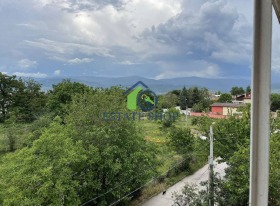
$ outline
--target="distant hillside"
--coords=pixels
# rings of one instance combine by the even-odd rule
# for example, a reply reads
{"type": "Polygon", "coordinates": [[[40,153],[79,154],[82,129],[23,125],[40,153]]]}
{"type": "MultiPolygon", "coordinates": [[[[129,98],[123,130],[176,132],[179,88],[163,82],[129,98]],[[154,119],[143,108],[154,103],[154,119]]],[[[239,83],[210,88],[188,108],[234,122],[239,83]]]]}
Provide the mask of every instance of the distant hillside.
{"type": "Polygon", "coordinates": [[[194,77],[186,77],[169,79],[165,79],[157,80],[140,77],[135,76],[129,77],[121,77],[117,78],[99,77],[78,76],[74,77],[54,78],[35,79],[40,83],[41,83],[44,91],[51,89],[53,84],[57,84],[63,80],[61,79],[69,79],[72,81],[76,81],[94,87],[103,87],[105,88],[113,86],[117,86],[130,87],[138,81],[142,81],[149,86],[149,88],[158,93],[165,93],[172,90],[176,89],[180,89],[184,86],[189,87],[197,86],[198,87],[205,87],[212,91],[216,91],[229,92],[233,86],[242,86],[244,88],[251,84],[249,80],[237,79],[214,79],[194,77]]]}

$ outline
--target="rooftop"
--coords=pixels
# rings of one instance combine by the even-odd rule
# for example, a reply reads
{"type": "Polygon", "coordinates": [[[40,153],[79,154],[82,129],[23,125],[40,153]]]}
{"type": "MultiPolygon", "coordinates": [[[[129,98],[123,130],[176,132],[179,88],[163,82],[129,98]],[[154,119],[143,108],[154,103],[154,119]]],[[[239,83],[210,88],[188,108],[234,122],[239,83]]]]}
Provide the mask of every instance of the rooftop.
{"type": "Polygon", "coordinates": [[[235,108],[245,106],[244,104],[232,103],[215,103],[210,106],[212,107],[214,106],[219,107],[234,107],[235,108]]]}

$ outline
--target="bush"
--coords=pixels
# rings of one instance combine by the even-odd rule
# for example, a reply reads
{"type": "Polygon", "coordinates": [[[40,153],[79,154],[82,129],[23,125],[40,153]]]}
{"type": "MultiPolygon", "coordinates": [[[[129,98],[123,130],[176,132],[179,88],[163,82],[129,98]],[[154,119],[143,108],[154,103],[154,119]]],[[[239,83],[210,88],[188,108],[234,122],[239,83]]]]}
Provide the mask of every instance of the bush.
{"type": "Polygon", "coordinates": [[[193,151],[194,141],[194,136],[189,128],[185,129],[186,128],[177,128],[173,127],[169,135],[169,145],[174,148],[177,152],[184,155],[188,155],[193,151]]]}
{"type": "Polygon", "coordinates": [[[176,108],[172,108],[168,110],[169,115],[170,114],[174,114],[173,115],[174,118],[172,118],[168,117],[168,114],[165,114],[166,118],[167,119],[162,120],[162,127],[165,128],[169,128],[174,125],[172,124],[177,121],[178,118],[175,117],[180,117],[180,113],[176,108]]]}

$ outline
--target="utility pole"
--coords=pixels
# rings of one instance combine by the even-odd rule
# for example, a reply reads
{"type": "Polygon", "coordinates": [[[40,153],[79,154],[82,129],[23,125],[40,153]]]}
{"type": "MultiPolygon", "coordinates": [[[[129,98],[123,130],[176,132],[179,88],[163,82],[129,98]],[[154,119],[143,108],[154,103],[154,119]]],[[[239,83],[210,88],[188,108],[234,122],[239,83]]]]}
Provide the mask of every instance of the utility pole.
{"type": "Polygon", "coordinates": [[[186,126],[187,124],[187,119],[188,121],[187,115],[188,111],[187,98],[186,99],[186,126]]]}
{"type": "Polygon", "coordinates": [[[209,177],[209,206],[214,206],[214,175],[213,166],[214,168],[213,159],[213,133],[212,126],[210,126],[210,148],[209,165],[209,170],[210,168],[209,177]]]}

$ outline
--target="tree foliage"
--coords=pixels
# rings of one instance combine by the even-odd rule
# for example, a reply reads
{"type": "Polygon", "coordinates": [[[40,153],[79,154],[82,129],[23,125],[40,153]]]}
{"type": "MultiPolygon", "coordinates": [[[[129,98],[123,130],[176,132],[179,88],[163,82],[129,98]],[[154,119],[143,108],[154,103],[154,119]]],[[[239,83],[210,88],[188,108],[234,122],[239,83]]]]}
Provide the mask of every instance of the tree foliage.
{"type": "Polygon", "coordinates": [[[83,200],[85,201],[96,194],[102,193],[119,186],[119,184],[129,180],[115,191],[98,200],[98,202],[107,205],[118,197],[125,194],[138,187],[145,181],[153,176],[156,171],[157,161],[155,155],[154,145],[145,141],[141,133],[134,122],[115,118],[107,121],[103,119],[104,112],[110,113],[113,112],[118,112],[123,114],[127,112],[122,89],[117,88],[113,88],[109,90],[101,90],[92,95],[91,94],[79,95],[74,98],[71,106],[69,115],[66,119],[67,124],[71,125],[72,136],[77,141],[82,141],[85,150],[90,151],[93,145],[97,150],[100,161],[95,164],[87,165],[85,169],[88,171],[89,178],[98,179],[100,187],[99,190],[93,190],[91,184],[83,186],[83,200]]]}
{"type": "Polygon", "coordinates": [[[192,109],[197,112],[208,111],[210,106],[212,102],[210,99],[210,94],[208,90],[209,89],[203,88],[193,87],[186,89],[185,87],[181,90],[180,97],[180,106],[181,108],[185,108],[185,100],[186,102],[186,107],[190,108],[194,108],[192,109]]]}
{"type": "Polygon", "coordinates": [[[0,189],[0,204],[5,205],[77,205],[81,203],[78,194],[79,184],[78,177],[83,174],[80,170],[81,165],[85,164],[87,159],[80,142],[74,142],[66,133],[65,129],[60,124],[58,120],[52,124],[50,128],[43,133],[40,139],[36,140],[30,148],[27,147],[7,155],[4,158],[0,168],[0,189]]]}
{"type": "Polygon", "coordinates": [[[231,103],[232,101],[232,95],[227,93],[222,93],[224,94],[221,94],[218,100],[218,102],[223,103],[231,103]]]}
{"type": "Polygon", "coordinates": [[[246,88],[246,94],[250,94],[251,92],[251,88],[249,84],[246,88]]]}
{"type": "MultiPolygon", "coordinates": [[[[214,130],[214,150],[215,156],[219,156],[222,157],[222,161],[226,162],[228,166],[225,171],[226,173],[223,178],[216,177],[214,181],[214,193],[215,205],[222,206],[226,205],[237,206],[242,206],[249,205],[249,182],[250,154],[249,149],[250,141],[249,143],[250,131],[250,119],[249,106],[243,110],[243,118],[233,118],[216,121],[213,126],[214,130]]],[[[280,204],[279,192],[280,184],[280,162],[279,158],[280,154],[280,135],[279,131],[280,127],[280,117],[277,117],[272,123],[270,143],[270,166],[269,199],[269,206],[279,206],[280,204]]],[[[203,182],[206,188],[198,190],[198,188],[194,186],[188,185],[182,190],[182,192],[175,195],[174,206],[178,203],[182,206],[197,205],[208,205],[209,199],[207,188],[207,182],[203,182]]]]}
{"type": "Polygon", "coordinates": [[[16,79],[16,76],[10,76],[0,73],[0,121],[3,122],[7,120],[8,118],[12,118],[11,121],[24,122],[31,122],[38,118],[44,111],[45,106],[46,102],[46,96],[41,90],[41,85],[33,80],[28,80],[16,79]]]}
{"type": "Polygon", "coordinates": [[[51,111],[54,115],[59,115],[62,117],[64,117],[68,108],[67,108],[70,103],[71,103],[73,95],[79,94],[83,94],[88,92],[93,91],[91,88],[81,83],[77,82],[72,82],[68,79],[67,79],[54,86],[53,84],[53,88],[50,92],[49,90],[47,106],[50,112],[51,111]]]}
{"type": "Polygon", "coordinates": [[[176,107],[177,106],[179,97],[176,94],[169,92],[167,94],[161,95],[159,96],[158,107],[158,108],[163,109],[168,109],[174,107],[176,107]]]}
{"type": "Polygon", "coordinates": [[[16,76],[9,76],[4,74],[0,72],[0,121],[2,122],[6,120],[9,116],[10,109],[14,104],[14,96],[15,94],[18,90],[20,86],[21,86],[19,81],[17,81],[16,76]]]}
{"type": "Polygon", "coordinates": [[[37,119],[45,112],[45,108],[47,99],[47,97],[45,93],[41,91],[41,85],[33,80],[31,79],[30,79],[25,81],[19,80],[21,86],[19,87],[18,91],[15,95],[14,97],[13,114],[18,122],[31,122],[37,119]]]}
{"type": "Polygon", "coordinates": [[[239,87],[235,86],[234,88],[233,86],[230,92],[231,94],[235,96],[244,94],[245,92],[243,88],[244,87],[239,87]]]}
{"type": "Polygon", "coordinates": [[[181,90],[179,98],[180,98],[180,109],[182,110],[186,110],[187,106],[187,102],[186,99],[187,95],[187,91],[186,87],[182,87],[184,88],[181,90]]]}
{"type": "Polygon", "coordinates": [[[173,127],[169,135],[169,143],[174,149],[176,151],[181,154],[186,155],[188,155],[192,153],[194,144],[194,135],[192,134],[190,129],[180,128],[173,127]]]}
{"type": "Polygon", "coordinates": [[[280,109],[280,94],[273,93],[272,95],[271,93],[271,111],[275,111],[274,112],[280,109]]]}
{"type": "MultiPolygon", "coordinates": [[[[116,88],[97,90],[95,94],[89,92],[71,97],[71,101],[64,122],[58,116],[48,127],[48,121],[44,121],[39,125],[45,125],[44,129],[38,131],[36,135],[32,137],[26,147],[6,155],[0,167],[0,205],[79,205],[90,200],[92,205],[108,205],[142,185],[156,174],[158,165],[155,148],[153,144],[145,140],[140,130],[134,122],[123,119],[114,118],[109,120],[103,118],[103,112],[127,112],[122,89],[116,88]],[[91,200],[103,193],[98,199],[91,200]]],[[[130,198],[126,198],[121,202],[125,202],[130,198]]]]}
{"type": "Polygon", "coordinates": [[[227,119],[222,119],[216,120],[213,126],[213,131],[215,140],[214,145],[215,143],[215,154],[220,157],[225,161],[226,161],[235,153],[233,152],[237,152],[240,147],[245,145],[249,145],[250,139],[250,106],[248,106],[243,109],[243,114],[241,118],[237,118],[234,116],[232,116],[227,119]]]}

